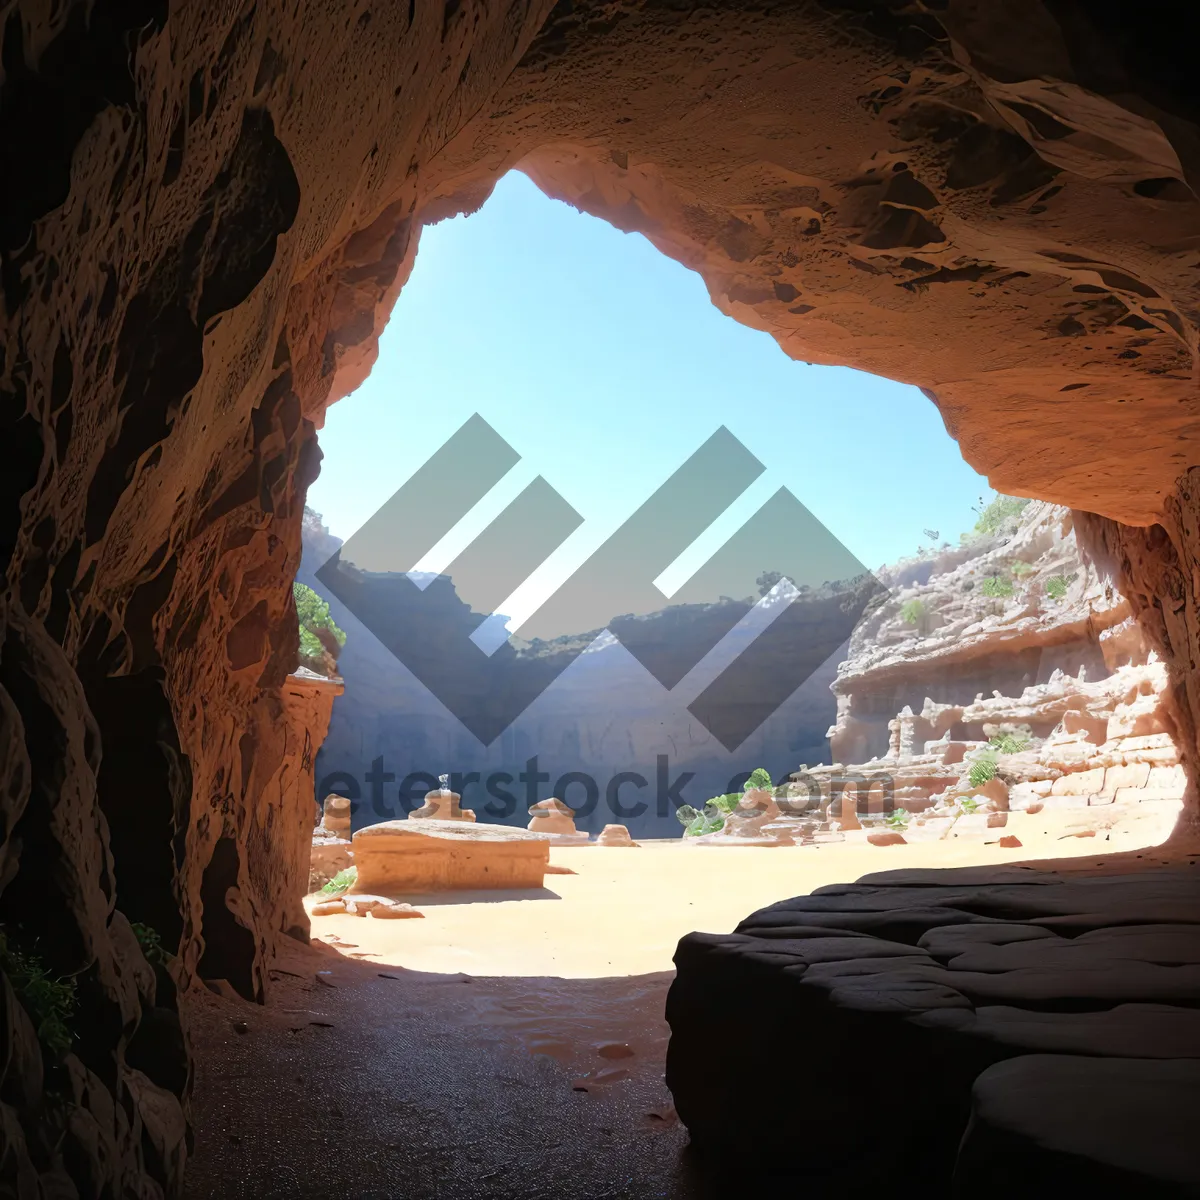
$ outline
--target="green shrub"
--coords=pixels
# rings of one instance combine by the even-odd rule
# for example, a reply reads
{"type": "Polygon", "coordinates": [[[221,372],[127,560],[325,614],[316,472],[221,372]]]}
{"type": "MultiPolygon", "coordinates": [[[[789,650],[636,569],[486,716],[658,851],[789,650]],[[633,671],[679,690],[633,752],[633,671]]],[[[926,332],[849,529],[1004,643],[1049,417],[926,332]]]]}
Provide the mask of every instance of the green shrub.
{"type": "Polygon", "coordinates": [[[1057,602],[1064,598],[1069,587],[1070,579],[1062,574],[1047,579],[1045,586],[1046,595],[1052,600],[1057,602]]]}
{"type": "Polygon", "coordinates": [[[994,748],[990,748],[980,753],[973,763],[967,775],[971,786],[976,788],[982,786],[995,778],[997,769],[996,752],[994,748]]]}
{"type": "Polygon", "coordinates": [[[321,894],[335,896],[343,894],[354,884],[357,878],[357,866],[351,866],[339,872],[321,888],[321,894]]]}
{"type": "Polygon", "coordinates": [[[745,785],[745,790],[762,789],[770,789],[772,786],[772,781],[768,772],[762,768],[758,768],[751,773],[745,785]]]}
{"type": "Polygon", "coordinates": [[[959,808],[963,814],[969,815],[977,811],[979,807],[979,803],[977,799],[969,797],[962,797],[959,802],[959,808]]]}
{"type": "Polygon", "coordinates": [[[1014,585],[1011,579],[1007,579],[1000,576],[993,576],[984,580],[981,589],[982,594],[991,598],[1006,598],[1014,595],[1014,585]]]}
{"type": "Polygon", "coordinates": [[[144,956],[149,963],[159,965],[166,965],[171,956],[162,945],[160,935],[151,927],[143,923],[133,922],[131,926],[144,956]]]}
{"type": "Polygon", "coordinates": [[[927,607],[924,601],[918,598],[914,598],[907,601],[901,606],[900,615],[902,620],[908,624],[916,626],[922,626],[927,615],[927,607]]]}
{"type": "Polygon", "coordinates": [[[998,494],[990,503],[978,510],[979,514],[973,531],[976,536],[989,536],[995,534],[1009,521],[1020,514],[1030,501],[1024,498],[998,494]]]}
{"type": "Polygon", "coordinates": [[[697,811],[691,805],[683,804],[678,807],[675,811],[676,818],[686,829],[697,817],[697,811]]]}
{"type": "Polygon", "coordinates": [[[902,830],[906,829],[909,823],[910,819],[909,815],[904,808],[896,808],[887,818],[885,823],[893,829],[902,830]]]}
{"type": "Polygon", "coordinates": [[[1029,744],[1030,740],[1029,735],[1021,732],[1000,734],[990,739],[990,745],[996,749],[996,753],[1004,755],[1021,753],[1029,744]]]}
{"type": "Polygon", "coordinates": [[[7,977],[15,995],[30,1018],[44,1052],[53,1059],[61,1059],[71,1048],[75,1038],[69,1025],[75,1009],[76,993],[74,980],[53,977],[46,969],[41,959],[35,954],[9,947],[6,935],[0,932],[0,968],[7,977]]]}
{"type": "Polygon", "coordinates": [[[706,805],[706,809],[712,807],[724,815],[732,813],[742,799],[742,793],[733,793],[711,798],[706,805]]]}
{"type": "Polygon", "coordinates": [[[299,628],[301,664],[315,669],[323,663],[326,654],[337,658],[330,641],[339,648],[345,645],[346,635],[333,620],[328,602],[312,589],[296,581],[293,585],[299,628]],[[326,631],[326,638],[322,638],[319,631],[326,631]]]}

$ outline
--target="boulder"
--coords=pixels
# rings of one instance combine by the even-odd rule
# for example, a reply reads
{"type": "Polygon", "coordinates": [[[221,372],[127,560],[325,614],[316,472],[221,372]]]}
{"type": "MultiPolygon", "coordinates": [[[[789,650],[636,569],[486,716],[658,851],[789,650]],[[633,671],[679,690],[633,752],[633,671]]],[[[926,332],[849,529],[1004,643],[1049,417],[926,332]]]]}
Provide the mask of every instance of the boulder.
{"type": "Polygon", "coordinates": [[[887,846],[907,844],[907,840],[901,832],[893,830],[882,830],[872,832],[867,835],[867,842],[872,845],[879,846],[887,846]]]}
{"type": "Polygon", "coordinates": [[[639,844],[632,840],[627,827],[622,824],[606,824],[597,838],[596,844],[600,846],[615,847],[635,847],[639,844]]]}
{"type": "Polygon", "coordinates": [[[349,836],[351,829],[351,803],[349,798],[331,792],[324,800],[321,824],[329,833],[349,836]]]}
{"type": "Polygon", "coordinates": [[[552,844],[589,844],[588,833],[577,831],[574,819],[574,811],[564,802],[555,798],[551,798],[537,803],[529,807],[530,820],[527,826],[528,831],[551,837],[552,844]]]}

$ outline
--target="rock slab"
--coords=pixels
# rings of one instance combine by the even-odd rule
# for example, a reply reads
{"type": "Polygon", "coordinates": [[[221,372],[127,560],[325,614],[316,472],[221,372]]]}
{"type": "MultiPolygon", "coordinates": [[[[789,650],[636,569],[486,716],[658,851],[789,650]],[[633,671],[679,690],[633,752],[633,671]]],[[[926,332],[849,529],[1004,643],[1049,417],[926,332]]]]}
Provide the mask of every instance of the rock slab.
{"type": "MultiPolygon", "coordinates": [[[[730,935],[690,934],[679,943],[666,1014],[671,1030],[666,1079],[695,1148],[724,1169],[857,1193],[908,1183],[926,1195],[1001,1195],[985,1178],[991,1162],[1011,1151],[1011,1179],[1030,1182],[1052,1157],[1054,1179],[1073,1195],[1197,1195],[1200,1161],[1168,1110],[1192,1114],[1200,1108],[1200,874],[1189,866],[1120,876],[1068,875],[1013,868],[883,872],[771,906],[749,917],[730,935]],[[1135,1079],[1164,1076],[1163,1119],[1138,1118],[1135,1079]],[[1034,1072],[1042,1097],[1078,1090],[1087,1071],[1089,1104],[1039,1104],[1019,1071],[1034,1072]],[[1096,1190],[1104,1169],[1119,1167],[1132,1190],[1096,1190]],[[713,1013],[733,1015],[733,1036],[713,1037],[713,1013]],[[770,1121],[729,1121],[729,1113],[770,1113],[770,1121]],[[800,1128],[818,1153],[798,1152],[795,1132],[800,1128]],[[736,1014],[745,1013],[749,1028],[737,1037],[736,1014]],[[764,1036],[761,1014],[772,1014],[775,1027],[764,1036]]],[[[1005,1195],[1047,1193],[1026,1186],[1005,1195]]]]}
{"type": "Polygon", "coordinates": [[[418,822],[398,821],[384,822],[357,831],[353,842],[358,877],[350,893],[395,894],[451,890],[541,888],[548,861],[550,840],[536,834],[504,826],[451,820],[423,819],[418,822]]]}

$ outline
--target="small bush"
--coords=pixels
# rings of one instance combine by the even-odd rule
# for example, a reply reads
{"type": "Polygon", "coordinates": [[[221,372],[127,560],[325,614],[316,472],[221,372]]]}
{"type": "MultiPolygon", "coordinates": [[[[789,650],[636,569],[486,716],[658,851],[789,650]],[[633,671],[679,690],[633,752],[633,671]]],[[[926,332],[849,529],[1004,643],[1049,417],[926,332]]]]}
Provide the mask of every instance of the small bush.
{"type": "Polygon", "coordinates": [[[997,768],[996,753],[994,749],[990,748],[978,756],[969,770],[968,777],[971,786],[977,788],[991,781],[996,775],[997,768]]]}
{"type": "Polygon", "coordinates": [[[171,956],[162,945],[160,935],[151,927],[143,923],[133,922],[131,926],[144,956],[152,965],[166,965],[171,956]]]}
{"type": "Polygon", "coordinates": [[[676,818],[686,829],[697,817],[697,811],[691,805],[683,804],[678,807],[675,811],[676,818]]]}
{"type": "Polygon", "coordinates": [[[1019,753],[1026,749],[1030,742],[1029,734],[1018,732],[1000,734],[990,739],[990,744],[998,754],[1006,755],[1019,753]]]}
{"type": "Polygon", "coordinates": [[[710,806],[722,814],[727,815],[733,812],[742,799],[742,793],[732,793],[711,798],[706,805],[706,811],[710,806]]]}
{"type": "Polygon", "coordinates": [[[973,797],[962,797],[959,802],[959,807],[962,813],[966,815],[970,815],[978,810],[979,804],[978,800],[973,797]]]}
{"type": "Polygon", "coordinates": [[[896,808],[887,818],[885,823],[893,829],[902,830],[906,829],[910,820],[910,816],[904,808],[896,808]]]}
{"type": "Polygon", "coordinates": [[[312,589],[296,581],[293,585],[299,628],[301,665],[317,670],[336,658],[339,649],[345,645],[346,634],[333,620],[328,602],[312,589]]]}
{"type": "Polygon", "coordinates": [[[346,892],[357,880],[357,866],[351,866],[338,873],[322,887],[321,894],[335,896],[346,892]]]}
{"type": "Polygon", "coordinates": [[[1067,576],[1057,575],[1046,580],[1045,587],[1046,595],[1052,600],[1057,602],[1064,598],[1069,586],[1070,580],[1067,576]]]}
{"type": "Polygon", "coordinates": [[[1013,596],[1015,588],[1012,580],[999,576],[993,576],[984,580],[981,589],[982,594],[990,598],[1007,598],[1013,596]]]}
{"type": "Polygon", "coordinates": [[[974,535],[979,536],[987,536],[997,533],[1009,521],[1020,514],[1030,501],[1024,498],[998,494],[990,503],[978,510],[979,515],[974,527],[974,535]]]}
{"type": "Polygon", "coordinates": [[[764,789],[770,789],[772,786],[772,781],[768,772],[762,768],[758,768],[751,773],[745,785],[745,790],[764,789]]]}
{"type": "Polygon", "coordinates": [[[5,935],[0,932],[0,968],[8,978],[14,993],[32,1022],[43,1050],[53,1059],[60,1059],[70,1051],[75,1037],[69,1025],[75,1009],[75,980],[57,978],[49,974],[40,958],[33,953],[10,948],[5,935]]]}
{"type": "Polygon", "coordinates": [[[924,601],[918,598],[914,598],[905,602],[901,607],[900,614],[901,618],[905,623],[916,626],[923,625],[928,610],[924,601]]]}

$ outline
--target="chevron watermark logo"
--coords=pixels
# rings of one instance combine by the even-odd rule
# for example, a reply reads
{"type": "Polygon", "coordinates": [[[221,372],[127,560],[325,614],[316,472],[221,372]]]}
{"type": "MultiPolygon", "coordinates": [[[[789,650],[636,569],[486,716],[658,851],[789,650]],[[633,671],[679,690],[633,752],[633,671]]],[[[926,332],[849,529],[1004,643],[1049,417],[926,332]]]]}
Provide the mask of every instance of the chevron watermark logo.
{"type": "Polygon", "coordinates": [[[514,632],[488,641],[489,618],[583,522],[581,517],[540,474],[431,582],[410,577],[415,568],[521,460],[519,454],[476,413],[317,571],[318,580],[485,746],[490,745],[606,630],[647,670],[647,685],[688,694],[687,710],[726,751],[734,751],[840,647],[883,587],[789,490],[780,488],[669,598],[654,583],[765,472],[765,466],[722,425],[654,489],[637,508],[514,632]],[[727,637],[742,646],[734,658],[705,673],[727,637]]]}

